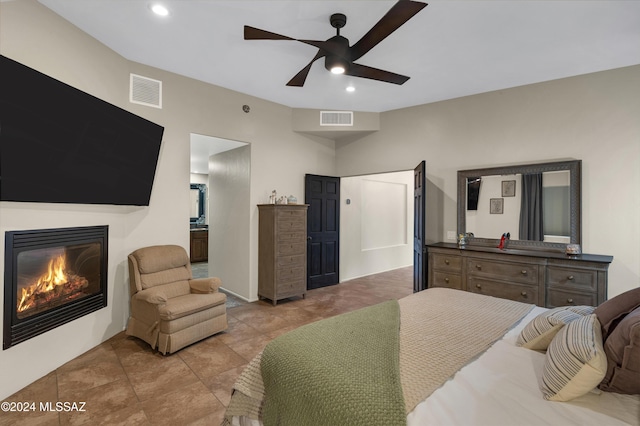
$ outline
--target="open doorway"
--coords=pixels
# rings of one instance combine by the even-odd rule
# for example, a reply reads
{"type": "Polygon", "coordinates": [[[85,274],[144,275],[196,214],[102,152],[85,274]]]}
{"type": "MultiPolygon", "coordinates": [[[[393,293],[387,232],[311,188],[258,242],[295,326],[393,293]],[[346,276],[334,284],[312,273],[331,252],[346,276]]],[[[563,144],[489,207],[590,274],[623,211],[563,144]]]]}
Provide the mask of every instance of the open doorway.
{"type": "Polygon", "coordinates": [[[359,277],[409,266],[413,264],[414,180],[414,170],[347,177],[341,178],[340,261],[340,282],[359,277]]]}
{"type": "Polygon", "coordinates": [[[190,233],[190,255],[194,277],[207,276],[217,276],[223,280],[223,288],[233,294],[235,282],[246,282],[246,277],[237,277],[236,270],[248,271],[249,257],[249,230],[250,164],[250,147],[248,143],[192,133],[190,137],[190,233]],[[246,238],[241,237],[243,232],[247,233],[246,238]]]}

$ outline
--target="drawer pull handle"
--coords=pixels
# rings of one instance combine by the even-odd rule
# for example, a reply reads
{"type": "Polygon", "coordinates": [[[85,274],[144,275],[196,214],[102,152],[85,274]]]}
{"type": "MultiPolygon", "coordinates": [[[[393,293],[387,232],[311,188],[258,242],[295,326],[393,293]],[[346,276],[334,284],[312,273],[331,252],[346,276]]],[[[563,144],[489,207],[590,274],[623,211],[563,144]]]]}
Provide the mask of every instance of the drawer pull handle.
{"type": "Polygon", "coordinates": [[[573,300],[574,299],[570,298],[568,300],[567,298],[567,303],[569,304],[573,304],[573,300]]]}
{"type": "Polygon", "coordinates": [[[476,284],[476,288],[481,289],[481,285],[480,284],[476,284]]]}
{"type": "Polygon", "coordinates": [[[574,276],[572,275],[568,276],[567,279],[571,281],[574,280],[574,276]]]}
{"type": "Polygon", "coordinates": [[[521,296],[526,297],[527,297],[527,293],[526,291],[522,291],[521,294],[521,296]]]}
{"type": "Polygon", "coordinates": [[[527,275],[528,271],[526,270],[522,270],[521,273],[523,275],[527,275]]]}
{"type": "Polygon", "coordinates": [[[444,281],[447,283],[449,283],[449,281],[450,281],[448,277],[445,277],[444,281]]]}
{"type": "Polygon", "coordinates": [[[451,264],[449,263],[451,262],[447,259],[445,259],[444,263],[447,265],[451,264]]]}
{"type": "Polygon", "coordinates": [[[483,269],[481,268],[483,267],[479,264],[476,264],[476,268],[479,270],[483,269]]]}

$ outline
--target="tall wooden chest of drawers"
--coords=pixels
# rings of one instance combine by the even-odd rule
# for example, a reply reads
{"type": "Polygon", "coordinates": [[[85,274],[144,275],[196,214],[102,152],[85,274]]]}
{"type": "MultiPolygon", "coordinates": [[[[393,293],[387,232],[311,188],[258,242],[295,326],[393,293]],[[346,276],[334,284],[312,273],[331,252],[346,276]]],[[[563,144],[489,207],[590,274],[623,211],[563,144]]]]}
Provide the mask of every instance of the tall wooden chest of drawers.
{"type": "Polygon", "coordinates": [[[259,260],[258,293],[259,298],[265,298],[271,300],[274,305],[281,299],[297,296],[305,296],[307,289],[306,281],[307,271],[307,205],[301,204],[290,204],[284,205],[272,204],[258,205],[259,211],[259,260]]]}

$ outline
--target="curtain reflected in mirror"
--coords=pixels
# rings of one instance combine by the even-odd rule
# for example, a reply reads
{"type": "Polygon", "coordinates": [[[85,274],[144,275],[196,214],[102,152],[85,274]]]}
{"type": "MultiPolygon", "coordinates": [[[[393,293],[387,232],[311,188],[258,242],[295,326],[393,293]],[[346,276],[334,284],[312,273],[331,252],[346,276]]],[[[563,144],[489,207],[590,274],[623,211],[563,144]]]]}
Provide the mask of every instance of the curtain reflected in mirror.
{"type": "Polygon", "coordinates": [[[519,239],[535,241],[544,241],[543,211],[543,178],[542,173],[535,173],[533,174],[526,174],[522,175],[522,182],[521,186],[522,190],[519,229],[519,239]]]}

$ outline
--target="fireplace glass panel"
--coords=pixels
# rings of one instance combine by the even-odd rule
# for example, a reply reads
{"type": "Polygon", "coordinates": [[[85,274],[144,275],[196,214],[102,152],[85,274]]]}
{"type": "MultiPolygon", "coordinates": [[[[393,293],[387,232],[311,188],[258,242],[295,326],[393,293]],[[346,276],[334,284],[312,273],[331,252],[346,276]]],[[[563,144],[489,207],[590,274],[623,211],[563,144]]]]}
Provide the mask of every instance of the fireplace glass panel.
{"type": "Polygon", "coordinates": [[[17,255],[17,275],[16,314],[18,319],[23,319],[100,292],[100,244],[96,243],[80,244],[23,251],[17,255]]]}

